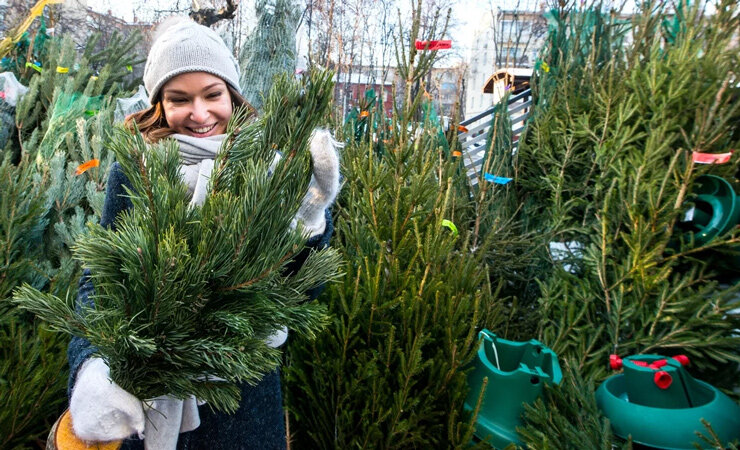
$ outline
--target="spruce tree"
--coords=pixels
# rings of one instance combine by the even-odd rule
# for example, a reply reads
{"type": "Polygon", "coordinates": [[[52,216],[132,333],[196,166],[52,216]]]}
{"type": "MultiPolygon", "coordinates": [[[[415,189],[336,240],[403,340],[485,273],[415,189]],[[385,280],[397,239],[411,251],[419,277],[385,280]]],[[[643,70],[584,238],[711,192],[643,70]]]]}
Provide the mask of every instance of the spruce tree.
{"type": "Polygon", "coordinates": [[[263,108],[263,96],[270,91],[276,76],[282,74],[293,74],[296,63],[296,40],[295,36],[300,16],[300,10],[293,0],[258,0],[255,5],[257,17],[257,25],[242,47],[239,57],[241,72],[240,83],[244,97],[260,112],[263,108]]]}
{"type": "Polygon", "coordinates": [[[608,354],[654,353],[670,356],[682,353],[690,355],[692,375],[724,388],[737,387],[740,340],[736,332],[740,323],[736,309],[736,269],[728,262],[740,243],[735,229],[704,244],[686,227],[687,214],[696,204],[697,177],[709,173],[723,177],[735,185],[736,159],[725,165],[695,165],[692,152],[724,153],[737,148],[740,98],[735,75],[740,50],[733,43],[740,23],[740,11],[735,1],[720,1],[715,14],[704,14],[705,2],[682,3],[672,12],[661,2],[643,2],[637,14],[627,19],[605,10],[599,2],[584,9],[565,7],[553,11],[549,40],[533,84],[536,105],[515,160],[515,193],[527,219],[523,225],[551,242],[568,243],[576,249],[563,261],[553,255],[540,274],[537,317],[540,340],[553,349],[584,381],[582,390],[564,386],[562,394],[552,395],[529,413],[530,425],[523,434],[529,447],[540,448],[547,443],[564,449],[574,442],[590,448],[605,448],[601,419],[568,414],[569,405],[581,404],[594,415],[591,389],[609,376],[608,354]]]}
{"type": "MultiPolygon", "coordinates": [[[[472,437],[471,418],[462,411],[467,390],[465,369],[477,348],[476,332],[480,323],[498,324],[501,319],[484,260],[490,240],[480,238],[477,251],[472,246],[470,197],[455,188],[456,180],[465,176],[438,141],[438,129],[430,121],[420,122],[424,78],[435,53],[417,53],[413,44],[418,35],[420,1],[415,7],[411,40],[398,45],[407,88],[420,87],[416,95],[409,91],[405,102],[394,112],[392,126],[385,136],[383,151],[361,131],[356,139],[352,128],[342,155],[342,172],[345,182],[335,208],[336,239],[332,242],[347,263],[342,284],[332,285],[320,299],[332,315],[331,325],[313,342],[291,342],[285,374],[290,430],[295,435],[291,445],[301,448],[441,448],[466,445],[472,437]]],[[[373,129],[374,114],[369,114],[367,129],[373,129]]],[[[425,38],[431,39],[443,33],[432,31],[425,38]]]]}
{"type": "Polygon", "coordinates": [[[62,299],[25,286],[17,290],[14,297],[21,307],[34,312],[56,329],[87,338],[110,367],[112,380],[141,400],[169,394],[179,398],[194,395],[219,410],[234,411],[238,406],[239,390],[235,383],[254,383],[279,364],[280,350],[268,346],[265,339],[285,325],[298,336],[313,337],[325,323],[325,308],[315,302],[306,302],[308,291],[336,277],[340,260],[332,249],[313,250],[296,273],[287,273],[287,266],[306,241],[301,232],[290,226],[306,191],[310,175],[309,137],[327,114],[332,85],[330,73],[315,73],[303,85],[282,76],[269,96],[264,115],[247,122],[245,111],[237,112],[228,127],[228,135],[216,161],[209,194],[202,206],[191,206],[187,188],[181,178],[179,148],[170,140],[150,147],[140,134],[122,130],[109,143],[132,186],[130,196],[133,207],[118,218],[115,232],[93,223],[87,235],[75,245],[75,256],[89,269],[96,290],[94,306],[77,310],[70,298],[62,299]],[[272,168],[276,149],[283,149],[283,158],[272,168]]]}
{"type": "Polygon", "coordinates": [[[2,362],[0,372],[0,442],[2,448],[26,448],[44,440],[50,427],[62,411],[66,402],[66,336],[50,332],[31,315],[17,310],[9,301],[11,290],[24,283],[54,295],[75,297],[80,271],[79,264],[71,258],[71,245],[83,234],[88,221],[97,222],[101,212],[105,188],[106,172],[114,156],[102,146],[111,129],[112,118],[111,101],[122,89],[121,82],[129,75],[125,65],[134,63],[140,58],[130,52],[138,37],[122,40],[116,39],[106,52],[95,54],[88,51],[78,54],[69,39],[48,37],[40,30],[43,39],[29,38],[35,45],[32,52],[19,52],[17,46],[4,62],[30,89],[20,100],[14,113],[9,142],[0,152],[3,186],[0,190],[0,245],[4,250],[0,265],[0,339],[2,343],[2,362]],[[98,166],[77,175],[80,164],[96,160],[98,166]],[[40,65],[40,72],[23,64],[27,55],[40,65]]]}

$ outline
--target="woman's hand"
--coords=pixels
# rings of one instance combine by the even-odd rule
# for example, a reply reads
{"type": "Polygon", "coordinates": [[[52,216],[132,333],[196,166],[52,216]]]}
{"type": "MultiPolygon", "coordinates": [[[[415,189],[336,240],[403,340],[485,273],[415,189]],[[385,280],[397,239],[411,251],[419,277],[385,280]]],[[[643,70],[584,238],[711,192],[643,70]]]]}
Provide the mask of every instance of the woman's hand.
{"type": "Polygon", "coordinates": [[[103,442],[123,439],[135,434],[142,436],[145,428],[145,417],[142,402],[110,380],[110,371],[106,363],[101,358],[91,358],[83,364],[79,370],[70,401],[70,412],[74,431],[77,437],[85,441],[103,442]]]}
{"type": "Polygon", "coordinates": [[[326,225],[324,210],[331,205],[337,194],[339,186],[339,161],[337,151],[341,144],[334,140],[329,131],[324,129],[316,129],[312,134],[309,147],[312,159],[313,174],[306,194],[295,218],[295,224],[300,224],[305,236],[310,237],[323,233],[326,225]]]}

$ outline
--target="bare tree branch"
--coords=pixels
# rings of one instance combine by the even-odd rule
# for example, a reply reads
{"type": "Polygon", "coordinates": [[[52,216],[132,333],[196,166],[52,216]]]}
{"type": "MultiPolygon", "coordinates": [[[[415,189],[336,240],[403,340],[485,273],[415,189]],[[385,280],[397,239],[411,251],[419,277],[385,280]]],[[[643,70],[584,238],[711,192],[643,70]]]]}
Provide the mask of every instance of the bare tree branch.
{"type": "Polygon", "coordinates": [[[239,0],[226,0],[226,5],[221,8],[197,8],[197,3],[194,2],[194,6],[189,15],[195,22],[205,26],[210,26],[224,19],[234,19],[239,4],[239,0]]]}

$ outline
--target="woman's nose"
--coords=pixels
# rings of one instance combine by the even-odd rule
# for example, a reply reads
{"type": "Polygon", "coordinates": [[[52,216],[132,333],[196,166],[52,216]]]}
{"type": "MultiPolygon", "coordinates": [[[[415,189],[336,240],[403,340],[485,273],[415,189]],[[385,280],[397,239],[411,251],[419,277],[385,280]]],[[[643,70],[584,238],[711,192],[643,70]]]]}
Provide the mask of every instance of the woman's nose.
{"type": "Polygon", "coordinates": [[[190,115],[190,119],[194,122],[199,123],[204,123],[208,117],[209,113],[205,103],[198,99],[195,99],[193,102],[191,111],[190,115]]]}

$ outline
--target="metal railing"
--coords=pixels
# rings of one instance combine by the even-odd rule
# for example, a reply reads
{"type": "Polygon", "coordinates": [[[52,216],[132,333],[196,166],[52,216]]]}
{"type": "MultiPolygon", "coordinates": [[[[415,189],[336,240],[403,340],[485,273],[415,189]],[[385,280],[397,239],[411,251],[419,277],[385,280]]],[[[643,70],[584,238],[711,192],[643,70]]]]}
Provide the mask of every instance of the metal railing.
{"type": "MultiPolygon", "coordinates": [[[[471,181],[471,186],[476,186],[481,175],[481,168],[486,156],[486,149],[487,137],[492,124],[493,114],[496,109],[495,105],[487,110],[469,119],[463,121],[459,124],[468,130],[460,133],[458,138],[462,148],[462,154],[467,174],[471,181]]],[[[517,152],[519,137],[524,129],[532,103],[531,89],[528,89],[508,99],[508,112],[512,126],[512,152],[517,152]]]]}

